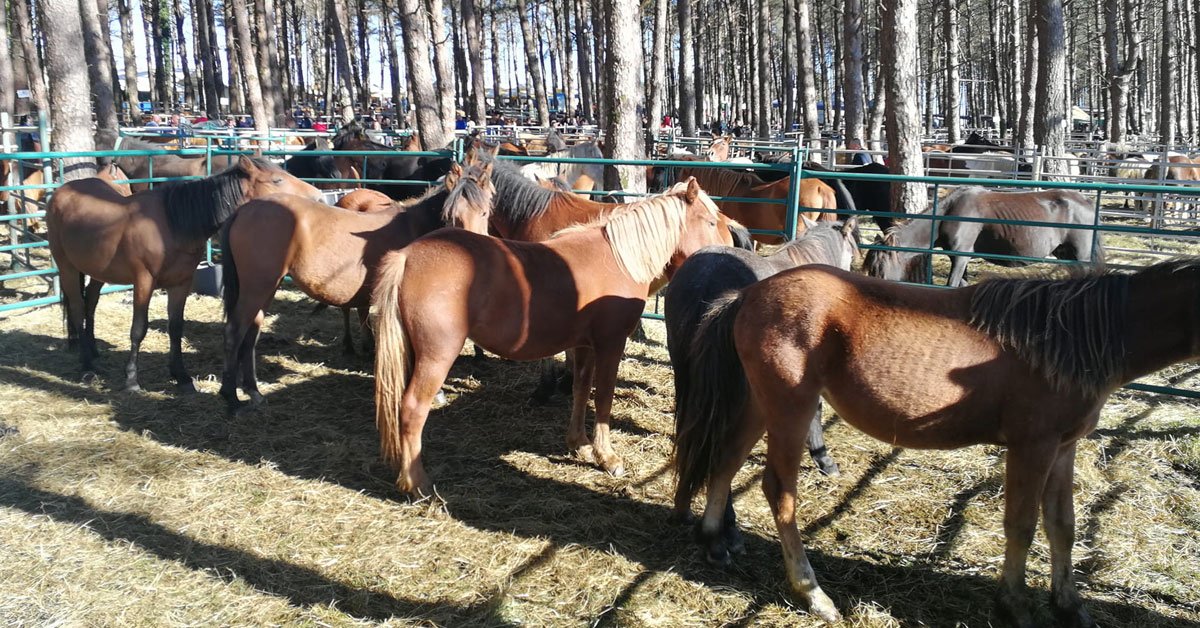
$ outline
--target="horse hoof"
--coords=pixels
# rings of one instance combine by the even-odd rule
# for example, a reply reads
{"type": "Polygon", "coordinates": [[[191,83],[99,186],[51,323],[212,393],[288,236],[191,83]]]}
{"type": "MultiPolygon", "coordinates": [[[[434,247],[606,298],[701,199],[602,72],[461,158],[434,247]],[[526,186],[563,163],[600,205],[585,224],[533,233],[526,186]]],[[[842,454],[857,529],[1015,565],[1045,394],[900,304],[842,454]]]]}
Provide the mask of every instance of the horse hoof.
{"type": "Polygon", "coordinates": [[[828,457],[816,460],[817,467],[820,473],[828,477],[840,477],[840,471],[837,463],[828,457]]]}
{"type": "Polygon", "coordinates": [[[444,391],[439,390],[434,400],[434,405],[442,405],[448,402],[444,391]]]}
{"type": "Polygon", "coordinates": [[[1025,600],[1011,594],[1001,584],[995,597],[994,613],[999,620],[999,624],[1016,628],[1035,628],[1036,624],[1025,600]]]}
{"type": "Polygon", "coordinates": [[[1091,618],[1084,605],[1080,602],[1068,607],[1062,607],[1052,603],[1050,608],[1055,619],[1055,625],[1071,628],[1096,628],[1096,623],[1091,618]]]}
{"type": "Polygon", "coordinates": [[[142,388],[140,386],[136,381],[131,383],[127,383],[125,390],[128,392],[138,393],[142,392],[142,388]]]}
{"type": "Polygon", "coordinates": [[[727,528],[723,531],[723,541],[729,553],[739,555],[744,554],[745,550],[744,540],[740,531],[735,525],[727,528]]]}
{"type": "Polygon", "coordinates": [[[831,599],[818,588],[808,594],[810,612],[823,620],[824,622],[832,624],[840,622],[842,617],[831,599]]]}
{"type": "Polygon", "coordinates": [[[266,405],[266,397],[260,392],[256,390],[248,393],[250,406],[256,408],[266,405]]]}
{"type": "Polygon", "coordinates": [[[672,512],[669,519],[672,523],[679,525],[693,525],[696,521],[696,516],[689,510],[683,511],[685,512],[673,511],[672,512]]]}
{"type": "Polygon", "coordinates": [[[706,561],[711,564],[723,567],[727,567],[731,565],[731,556],[729,550],[725,547],[723,543],[716,543],[709,546],[705,553],[706,561]]]}

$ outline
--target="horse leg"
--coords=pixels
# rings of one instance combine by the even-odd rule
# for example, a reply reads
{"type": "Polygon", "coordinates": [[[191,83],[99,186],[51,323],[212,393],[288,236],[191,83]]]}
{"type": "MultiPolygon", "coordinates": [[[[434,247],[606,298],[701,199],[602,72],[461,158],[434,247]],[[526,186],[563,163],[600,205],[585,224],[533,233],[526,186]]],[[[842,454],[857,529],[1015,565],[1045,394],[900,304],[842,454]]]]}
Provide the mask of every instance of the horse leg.
{"type": "Polygon", "coordinates": [[[169,370],[172,377],[176,380],[178,389],[182,393],[192,393],[196,391],[194,384],[183,363],[182,354],[182,333],[186,300],[191,290],[190,282],[168,289],[168,327],[170,344],[169,359],[169,370]]]}
{"type": "Polygon", "coordinates": [[[817,407],[813,415],[808,434],[807,440],[810,456],[822,474],[832,477],[840,475],[838,465],[829,454],[823,438],[822,414],[820,398],[818,398],[817,407]]]}
{"type": "Polygon", "coordinates": [[[400,432],[400,450],[397,486],[402,493],[421,496],[433,496],[433,486],[421,463],[422,436],[423,428],[435,397],[441,392],[441,388],[464,342],[464,338],[455,345],[452,341],[444,346],[448,349],[415,353],[419,356],[414,365],[412,378],[404,391],[401,401],[399,428],[400,432]]]}
{"type": "Polygon", "coordinates": [[[135,278],[133,289],[133,314],[130,335],[130,356],[126,368],[126,388],[130,391],[141,391],[137,376],[137,361],[140,345],[144,338],[148,327],[148,312],[149,302],[152,295],[152,279],[147,275],[140,275],[135,278]]]}
{"type": "Polygon", "coordinates": [[[243,301],[239,299],[240,307],[236,307],[228,314],[224,329],[225,353],[221,387],[219,393],[227,402],[227,412],[231,417],[236,415],[241,406],[237,394],[237,377],[242,344],[248,325],[245,316],[243,301]]]}
{"type": "Polygon", "coordinates": [[[359,329],[361,336],[361,347],[364,354],[369,358],[374,352],[375,345],[373,333],[368,322],[370,309],[369,306],[362,306],[357,308],[358,319],[359,323],[359,329]]]}
{"type": "Polygon", "coordinates": [[[1051,607],[1058,625],[1085,628],[1095,627],[1095,623],[1084,608],[1082,599],[1075,587],[1073,580],[1071,551],[1074,539],[1073,478],[1076,443],[1073,442],[1060,448],[1049,475],[1043,496],[1044,529],[1051,549],[1052,572],[1051,607]]]}
{"type": "Polygon", "coordinates": [[[792,590],[808,603],[810,611],[828,623],[839,622],[841,617],[832,601],[820,588],[806,553],[795,519],[798,474],[801,462],[801,444],[806,437],[804,422],[796,423],[786,420],[795,414],[793,408],[800,406],[800,417],[819,409],[819,397],[814,393],[806,398],[777,399],[772,401],[768,420],[774,419],[767,431],[767,460],[763,478],[763,491],[772,510],[784,555],[785,565],[792,590]]]}
{"type": "Polygon", "coordinates": [[[352,337],[350,320],[351,308],[347,307],[340,308],[343,320],[343,355],[348,356],[352,356],[356,355],[352,337]]]}
{"type": "Polygon", "coordinates": [[[84,293],[84,318],[82,325],[81,350],[89,353],[91,359],[99,358],[99,352],[96,346],[94,330],[95,322],[95,312],[104,282],[92,277],[87,283],[84,293]]]}
{"type": "Polygon", "coordinates": [[[1055,461],[1056,443],[1013,443],[1007,452],[1005,489],[1006,497],[1004,520],[1006,547],[1001,579],[996,596],[996,608],[1003,622],[1021,628],[1032,628],[1036,625],[1030,612],[1025,587],[1025,576],[1027,556],[1035,533],[1039,508],[1050,470],[1055,461]]]}
{"type": "Polygon", "coordinates": [[[960,287],[966,284],[965,279],[965,275],[970,258],[968,255],[951,255],[951,270],[947,282],[947,286],[952,287],[960,287]]]}
{"type": "MultiPolygon", "coordinates": [[[[736,521],[730,497],[732,480],[764,432],[762,421],[752,420],[758,417],[743,417],[740,429],[732,442],[726,445],[718,461],[710,471],[704,512],[696,528],[696,539],[705,549],[708,562],[723,565],[729,564],[731,551],[740,551],[740,536],[736,530],[736,521]]],[[[677,491],[676,498],[676,509],[683,502],[683,512],[690,511],[690,496],[684,500],[677,491]]]]}
{"type": "Polygon", "coordinates": [[[589,394],[591,390],[594,372],[594,350],[589,347],[577,347],[575,353],[575,359],[573,367],[573,401],[572,412],[566,436],[568,450],[587,460],[593,459],[593,445],[587,436],[585,424],[589,394]]]}
{"type": "MultiPolygon", "coordinates": [[[[610,475],[619,476],[624,474],[623,460],[615,453],[610,440],[610,424],[612,403],[619,366],[624,348],[624,338],[620,338],[615,347],[598,348],[593,351],[595,396],[595,421],[592,440],[596,462],[610,475]]],[[[584,398],[586,404],[587,389],[585,383],[584,398]]],[[[575,391],[579,390],[578,383],[575,391]]]]}
{"type": "Polygon", "coordinates": [[[263,310],[259,310],[246,328],[239,351],[238,361],[240,365],[242,380],[242,390],[250,399],[251,405],[256,407],[262,405],[265,400],[258,387],[256,372],[256,362],[255,349],[264,317],[263,310]]]}
{"type": "Polygon", "coordinates": [[[539,382],[537,387],[531,395],[530,400],[530,405],[542,405],[549,401],[557,387],[557,376],[556,361],[552,358],[545,358],[539,361],[540,371],[539,382]]]}

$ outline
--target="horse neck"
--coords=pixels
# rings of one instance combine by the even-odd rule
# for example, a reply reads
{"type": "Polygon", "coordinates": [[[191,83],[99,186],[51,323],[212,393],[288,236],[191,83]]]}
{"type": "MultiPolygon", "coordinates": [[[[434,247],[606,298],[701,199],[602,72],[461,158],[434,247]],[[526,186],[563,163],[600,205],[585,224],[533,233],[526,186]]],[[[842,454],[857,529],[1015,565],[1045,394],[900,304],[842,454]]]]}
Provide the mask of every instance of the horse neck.
{"type": "Polygon", "coordinates": [[[1181,273],[1163,273],[1140,280],[1131,279],[1128,302],[1129,308],[1123,381],[1127,382],[1158,371],[1170,365],[1200,356],[1200,334],[1196,327],[1200,317],[1200,280],[1195,278],[1196,272],[1190,272],[1188,276],[1181,273]]]}
{"type": "Polygon", "coordinates": [[[438,190],[420,198],[410,205],[397,207],[397,218],[402,217],[406,218],[403,222],[409,230],[416,235],[423,235],[447,225],[443,219],[443,208],[449,193],[442,185],[438,190]]]}
{"type": "Polygon", "coordinates": [[[793,241],[766,258],[777,272],[800,265],[819,263],[832,265],[836,264],[836,256],[826,237],[811,235],[793,241]]]}

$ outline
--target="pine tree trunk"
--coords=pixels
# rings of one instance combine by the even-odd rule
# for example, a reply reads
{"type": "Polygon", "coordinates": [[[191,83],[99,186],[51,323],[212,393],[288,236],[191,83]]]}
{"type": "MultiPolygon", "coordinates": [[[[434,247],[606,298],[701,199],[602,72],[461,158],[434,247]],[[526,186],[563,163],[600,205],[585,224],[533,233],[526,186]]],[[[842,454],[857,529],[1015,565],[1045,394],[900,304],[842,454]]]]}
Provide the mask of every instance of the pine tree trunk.
{"type": "Polygon", "coordinates": [[[696,98],[694,77],[695,69],[693,48],[695,44],[692,29],[691,8],[692,0],[677,0],[677,5],[679,36],[679,71],[678,75],[679,87],[679,105],[680,129],[683,136],[692,137],[696,135],[695,103],[696,98]]]}
{"type": "MultiPolygon", "coordinates": [[[[256,131],[263,139],[269,134],[269,117],[270,113],[267,109],[262,94],[262,86],[260,80],[251,42],[250,25],[250,14],[247,10],[246,0],[229,0],[231,4],[239,50],[242,70],[246,78],[247,96],[256,131]]],[[[265,139],[259,141],[265,146],[265,139]]]]}
{"type": "MultiPolygon", "coordinates": [[[[919,92],[917,53],[918,47],[917,0],[893,0],[882,7],[881,60],[886,79],[887,103],[887,120],[886,129],[890,169],[893,174],[919,176],[923,175],[920,145],[921,126],[916,97],[919,92]]],[[[923,183],[893,183],[891,211],[899,213],[917,213],[924,210],[926,202],[926,191],[923,183]]]]}
{"type": "Polygon", "coordinates": [[[809,16],[809,0],[797,0],[796,29],[798,52],[798,72],[800,87],[800,99],[804,122],[804,135],[807,140],[819,139],[821,135],[819,124],[813,47],[809,16]]]}
{"type": "Polygon", "coordinates": [[[462,19],[460,15],[461,6],[457,0],[451,0],[449,6],[451,13],[450,28],[453,51],[454,71],[456,78],[456,109],[463,109],[465,114],[469,107],[466,103],[469,99],[471,88],[465,49],[461,40],[461,30],[462,19]]]}
{"type": "Polygon", "coordinates": [[[286,116],[286,110],[281,85],[287,72],[285,67],[280,65],[277,41],[275,0],[256,0],[256,14],[260,16],[259,20],[264,26],[259,41],[260,45],[259,56],[264,59],[271,73],[264,83],[264,96],[269,95],[274,117],[274,123],[278,126],[283,126],[286,116]]]}
{"type": "Polygon", "coordinates": [[[439,148],[446,145],[448,140],[439,110],[440,106],[434,88],[434,79],[429,54],[431,46],[427,33],[428,21],[421,0],[400,0],[399,4],[403,33],[406,63],[412,86],[409,96],[410,104],[416,108],[416,121],[424,148],[439,148]]]}
{"type": "Polygon", "coordinates": [[[1037,3],[1041,0],[1029,0],[1027,26],[1025,35],[1026,39],[1024,74],[1022,82],[1020,118],[1016,140],[1017,148],[1028,149],[1034,147],[1034,129],[1035,97],[1038,78],[1038,65],[1037,61],[1038,51],[1037,3]]]}
{"type": "MultiPolygon", "coordinates": [[[[609,46],[605,66],[606,70],[609,122],[605,129],[605,156],[611,159],[644,159],[641,121],[637,109],[642,91],[639,84],[642,68],[641,18],[638,0],[607,0],[605,4],[609,46]]],[[[605,189],[645,192],[645,168],[636,166],[605,166],[605,189]]]]}
{"type": "MultiPolygon", "coordinates": [[[[791,131],[796,111],[795,84],[795,52],[796,48],[795,25],[795,0],[782,0],[782,52],[781,56],[782,74],[782,128],[785,133],[791,131]]],[[[849,0],[853,2],[858,0],[849,0]]]]}
{"type": "Polygon", "coordinates": [[[526,0],[516,0],[516,4],[522,37],[523,47],[526,57],[526,68],[532,79],[531,88],[533,92],[537,108],[537,125],[544,126],[549,126],[549,113],[540,60],[537,51],[530,22],[528,7],[526,0]]]}
{"type": "Polygon", "coordinates": [[[396,35],[394,11],[391,6],[390,0],[381,0],[381,22],[383,39],[382,44],[386,49],[386,55],[388,62],[389,80],[391,87],[391,96],[394,110],[393,114],[396,121],[396,128],[401,128],[401,124],[404,118],[404,114],[402,102],[402,87],[399,64],[396,46],[396,35]]]}
{"type": "MultiPolygon", "coordinates": [[[[96,0],[78,0],[76,4],[77,15],[80,21],[86,58],[93,62],[86,64],[91,88],[91,103],[95,111],[97,130],[97,138],[101,147],[108,149],[114,146],[119,132],[119,127],[114,102],[112,80],[110,69],[111,61],[108,48],[105,44],[101,32],[96,0]]],[[[103,18],[107,21],[107,15],[103,18]]]]}
{"type": "Polygon", "coordinates": [[[595,115],[594,110],[593,84],[591,73],[591,47],[586,36],[589,19],[589,4],[587,0],[574,0],[576,2],[575,21],[574,25],[577,49],[577,60],[580,79],[580,88],[581,106],[584,116],[588,120],[593,120],[595,115]]]}
{"type": "Polygon", "coordinates": [[[1169,149],[1175,142],[1176,121],[1175,108],[1178,104],[1173,93],[1176,82],[1176,61],[1173,46],[1175,38],[1175,0],[1163,0],[1161,33],[1162,37],[1162,45],[1160,63],[1160,77],[1161,93],[1159,110],[1159,141],[1169,149]]]}
{"type": "Polygon", "coordinates": [[[946,53],[946,82],[944,86],[945,94],[943,114],[945,127],[948,135],[947,141],[951,144],[957,143],[962,139],[960,115],[960,92],[958,19],[957,0],[943,0],[943,35],[946,53]]]}
{"type": "Polygon", "coordinates": [[[153,66],[156,79],[154,83],[155,89],[154,93],[161,111],[168,112],[173,109],[175,104],[172,83],[173,78],[168,70],[171,38],[169,32],[164,30],[163,9],[162,0],[151,0],[151,5],[149,18],[150,24],[150,36],[148,48],[153,51],[153,66]]]}
{"type": "Polygon", "coordinates": [[[207,4],[205,0],[193,0],[193,16],[198,33],[196,44],[201,68],[205,104],[207,116],[212,119],[218,118],[220,112],[219,97],[213,63],[217,59],[210,45],[210,24],[207,4]]]}
{"type": "Polygon", "coordinates": [[[608,108],[609,102],[607,93],[612,85],[603,77],[607,76],[606,62],[606,46],[605,5],[602,0],[591,0],[591,42],[593,47],[592,56],[594,83],[594,97],[597,109],[596,122],[600,128],[608,128],[608,108]]]}
{"type": "Polygon", "coordinates": [[[498,28],[496,22],[496,6],[499,0],[492,0],[489,7],[490,39],[490,61],[492,76],[492,84],[493,104],[498,110],[503,104],[503,99],[501,93],[500,68],[502,63],[502,59],[499,50],[498,28]]]}
{"type": "Polygon", "coordinates": [[[15,28],[10,32],[8,24],[8,12],[6,6],[0,6],[0,36],[4,40],[0,42],[0,111],[9,114],[11,123],[15,123],[16,107],[16,83],[14,79],[14,67],[12,53],[10,49],[10,42],[14,41],[16,32],[15,28]]]}
{"type": "Polygon", "coordinates": [[[845,111],[845,138],[855,140],[863,140],[863,64],[862,41],[862,13],[861,0],[847,0],[843,6],[843,33],[844,47],[843,100],[845,111]]]}
{"type": "Polygon", "coordinates": [[[51,114],[50,104],[47,99],[47,90],[41,62],[38,54],[37,41],[33,28],[31,17],[30,4],[33,0],[12,0],[16,30],[13,31],[18,34],[22,47],[31,94],[32,102],[36,110],[45,114],[49,121],[51,114]]]}
{"type": "Polygon", "coordinates": [[[461,9],[463,24],[466,31],[467,49],[471,73],[471,85],[468,115],[478,125],[486,125],[486,98],[483,63],[481,27],[482,16],[474,0],[462,0],[461,9]]]}
{"type": "Polygon", "coordinates": [[[669,0],[655,0],[655,10],[653,40],[651,80],[647,90],[648,94],[647,116],[648,120],[648,144],[653,151],[653,143],[658,137],[664,112],[663,102],[666,70],[668,19],[668,10],[669,0]]]}
{"type": "Polygon", "coordinates": [[[771,98],[770,79],[772,74],[770,41],[769,37],[771,20],[769,9],[769,0],[757,0],[756,15],[760,40],[757,52],[757,62],[759,67],[758,100],[758,123],[756,132],[759,137],[767,138],[771,136],[771,98]]]}
{"type": "Polygon", "coordinates": [[[354,71],[351,65],[350,52],[348,41],[349,37],[348,28],[349,28],[348,13],[345,0],[328,0],[329,5],[327,11],[329,18],[325,27],[331,31],[333,40],[338,83],[351,103],[355,102],[355,88],[354,71]]]}
{"type": "Polygon", "coordinates": [[[174,0],[171,7],[164,7],[164,18],[166,27],[169,32],[172,16],[175,30],[176,49],[179,59],[179,67],[185,82],[185,102],[191,102],[194,107],[200,98],[198,89],[195,80],[199,73],[192,73],[188,62],[187,43],[183,28],[184,18],[181,0],[174,0]]]}
{"type": "Polygon", "coordinates": [[[702,28],[705,23],[703,17],[703,6],[700,2],[693,5],[693,43],[692,47],[693,57],[693,93],[695,98],[694,105],[694,121],[698,128],[706,123],[704,96],[704,88],[705,66],[708,62],[707,59],[702,58],[702,28]]]}
{"type": "MultiPolygon", "coordinates": [[[[88,66],[83,49],[79,45],[84,37],[79,3],[54,0],[40,0],[38,5],[40,24],[45,43],[45,60],[49,86],[50,104],[54,112],[54,128],[49,149],[61,152],[94,150],[89,99],[84,95],[89,93],[88,66]]],[[[64,181],[95,176],[96,168],[92,157],[79,157],[62,159],[64,181]]]]}
{"type": "Polygon", "coordinates": [[[265,9],[263,0],[252,0],[253,7],[248,1],[248,9],[252,9],[250,14],[251,22],[251,43],[261,86],[263,103],[269,116],[269,124],[277,126],[280,121],[276,121],[276,107],[271,86],[277,84],[277,79],[274,75],[274,71],[278,64],[272,65],[266,51],[267,47],[266,34],[266,20],[265,9]]]}
{"type": "Polygon", "coordinates": [[[883,69],[877,67],[873,87],[873,100],[868,118],[866,133],[869,150],[876,151],[882,148],[884,114],[886,110],[886,85],[883,69]]]}
{"type": "MultiPolygon", "coordinates": [[[[1038,71],[1034,124],[1034,137],[1036,144],[1044,148],[1046,156],[1061,156],[1065,151],[1066,118],[1064,90],[1065,78],[1065,50],[1062,0],[1038,0],[1038,32],[1040,65],[1038,71]]],[[[1065,173],[1067,164],[1058,158],[1043,161],[1045,171],[1049,173],[1065,173]]]]}
{"type": "Polygon", "coordinates": [[[369,109],[372,97],[370,85],[370,56],[368,26],[365,10],[365,0],[355,0],[358,52],[352,55],[352,63],[356,71],[356,84],[358,91],[358,101],[361,108],[365,111],[369,109]]]}
{"type": "MultiPolygon", "coordinates": [[[[435,67],[437,78],[437,88],[438,104],[444,129],[443,135],[448,142],[452,136],[455,119],[455,83],[451,45],[446,27],[442,0],[426,0],[433,46],[435,67]]],[[[432,148],[440,148],[445,144],[434,146],[428,145],[432,148]]]]}
{"type": "Polygon", "coordinates": [[[230,112],[246,113],[246,93],[244,75],[241,65],[239,48],[232,12],[232,4],[228,1],[223,3],[223,19],[225,31],[226,51],[229,69],[229,84],[228,88],[230,112]]]}

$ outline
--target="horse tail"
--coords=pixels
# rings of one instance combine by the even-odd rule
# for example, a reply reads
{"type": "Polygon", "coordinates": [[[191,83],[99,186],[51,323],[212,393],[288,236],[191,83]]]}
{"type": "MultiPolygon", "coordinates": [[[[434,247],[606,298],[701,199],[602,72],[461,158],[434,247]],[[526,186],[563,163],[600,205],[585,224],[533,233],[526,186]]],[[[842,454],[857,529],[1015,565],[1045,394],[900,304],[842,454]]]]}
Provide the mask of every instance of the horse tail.
{"type": "Polygon", "coordinates": [[[237,267],[230,242],[230,234],[237,217],[235,212],[220,230],[219,244],[221,252],[222,280],[223,287],[222,291],[225,314],[227,319],[232,316],[238,302],[240,294],[240,285],[237,267]]]}
{"type": "Polygon", "coordinates": [[[737,354],[733,335],[734,323],[743,301],[742,292],[732,291],[719,296],[706,311],[690,347],[685,348],[690,354],[686,394],[677,398],[675,414],[676,437],[675,441],[674,464],[680,489],[693,497],[705,483],[727,444],[748,396],[748,388],[744,368],[737,354]]]}
{"type": "Polygon", "coordinates": [[[406,263],[404,252],[394,252],[386,256],[381,263],[371,301],[377,316],[375,332],[376,344],[376,424],[380,435],[382,456],[395,470],[400,462],[399,407],[408,378],[412,359],[411,345],[399,311],[399,293],[406,263]]]}

